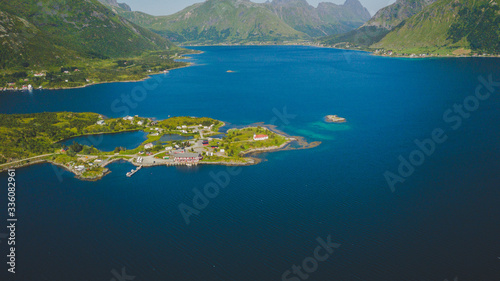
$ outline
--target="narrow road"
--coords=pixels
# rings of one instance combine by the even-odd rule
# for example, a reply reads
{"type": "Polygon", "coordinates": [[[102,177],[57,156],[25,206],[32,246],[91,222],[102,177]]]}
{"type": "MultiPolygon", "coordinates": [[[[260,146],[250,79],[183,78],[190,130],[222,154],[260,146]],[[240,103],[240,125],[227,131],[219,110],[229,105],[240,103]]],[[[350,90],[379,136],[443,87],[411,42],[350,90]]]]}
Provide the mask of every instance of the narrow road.
{"type": "Polygon", "coordinates": [[[20,160],[15,161],[6,163],[5,164],[1,164],[0,167],[6,166],[10,166],[10,165],[25,161],[32,160],[37,158],[41,158],[49,156],[54,154],[55,153],[51,153],[49,154],[41,155],[20,160]]]}

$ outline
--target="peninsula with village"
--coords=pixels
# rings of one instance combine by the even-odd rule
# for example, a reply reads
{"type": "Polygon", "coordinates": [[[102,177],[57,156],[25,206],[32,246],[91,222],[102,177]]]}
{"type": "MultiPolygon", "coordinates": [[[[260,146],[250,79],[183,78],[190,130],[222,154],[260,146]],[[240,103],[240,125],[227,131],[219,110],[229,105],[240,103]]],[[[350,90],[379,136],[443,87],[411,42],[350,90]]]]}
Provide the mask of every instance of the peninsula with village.
{"type": "Polygon", "coordinates": [[[136,116],[128,116],[121,118],[108,118],[96,113],[85,113],[57,112],[59,113],[0,114],[0,141],[2,145],[0,149],[0,171],[42,163],[51,163],[75,174],[78,179],[95,181],[100,179],[110,172],[106,166],[116,161],[128,161],[137,167],[125,175],[131,177],[143,167],[160,166],[194,166],[203,164],[237,166],[257,164],[260,159],[251,156],[254,154],[285,149],[292,142],[298,142],[298,148],[309,148],[319,145],[319,143],[307,143],[302,137],[291,137],[268,126],[261,124],[240,128],[231,128],[222,133],[220,129],[227,124],[221,121],[204,117],[174,117],[163,120],[158,120],[136,116]],[[103,151],[98,148],[98,135],[140,131],[145,133],[147,139],[137,147],[126,148],[117,143],[114,151],[103,151]],[[84,145],[75,141],[66,146],[62,141],[88,135],[84,145]]]}

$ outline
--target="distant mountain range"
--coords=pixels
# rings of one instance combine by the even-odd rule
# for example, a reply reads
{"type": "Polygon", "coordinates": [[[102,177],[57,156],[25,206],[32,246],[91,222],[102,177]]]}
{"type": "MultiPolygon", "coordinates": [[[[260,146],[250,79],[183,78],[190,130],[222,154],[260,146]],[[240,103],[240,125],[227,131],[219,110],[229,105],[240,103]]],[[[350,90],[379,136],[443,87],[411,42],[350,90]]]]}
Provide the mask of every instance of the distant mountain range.
{"type": "MultiPolygon", "coordinates": [[[[358,49],[390,51],[397,53],[430,53],[443,55],[450,54],[460,55],[483,52],[493,54],[500,54],[500,0],[397,0],[394,4],[382,9],[371,20],[367,10],[356,0],[348,0],[342,5],[321,2],[316,9],[304,0],[275,0],[260,4],[245,0],[209,0],[191,6],[170,16],[154,16],[139,12],[133,12],[128,5],[112,0],[73,0],[11,0],[0,2],[0,69],[60,67],[75,61],[91,60],[120,59],[139,56],[143,53],[177,48],[168,38],[183,44],[207,44],[282,43],[286,41],[301,42],[315,40],[325,45],[358,49]]],[[[136,70],[124,67],[132,76],[152,66],[150,62],[142,60],[143,66],[136,60],[136,70]]],[[[159,69],[173,66],[169,55],[163,55],[166,61],[155,67],[159,69]]]]}
{"type": "Polygon", "coordinates": [[[367,9],[357,0],[348,0],[342,5],[337,5],[333,3],[325,2],[319,4],[317,8],[312,7],[306,0],[274,0],[266,4],[267,8],[273,11],[281,19],[291,27],[312,37],[329,36],[327,35],[343,33],[357,28],[369,20],[371,16],[367,9]]]}
{"type": "Polygon", "coordinates": [[[344,5],[338,5],[331,3],[322,3],[316,8],[308,4],[306,0],[276,0],[261,4],[252,2],[248,0],[209,0],[191,6],[177,13],[167,16],[154,16],[139,12],[133,12],[122,7],[113,0],[100,0],[122,16],[135,23],[151,30],[175,42],[183,43],[206,44],[263,42],[280,42],[288,40],[310,39],[312,37],[324,36],[346,32],[357,28],[370,19],[370,14],[361,4],[358,0],[347,0],[344,5]]]}
{"type": "Polygon", "coordinates": [[[21,66],[36,65],[43,67],[54,65],[60,66],[77,58],[114,58],[138,55],[146,51],[157,50],[164,50],[174,46],[171,42],[155,33],[130,22],[120,17],[95,0],[10,0],[0,2],[0,64],[0,68],[7,68],[21,66]]]}

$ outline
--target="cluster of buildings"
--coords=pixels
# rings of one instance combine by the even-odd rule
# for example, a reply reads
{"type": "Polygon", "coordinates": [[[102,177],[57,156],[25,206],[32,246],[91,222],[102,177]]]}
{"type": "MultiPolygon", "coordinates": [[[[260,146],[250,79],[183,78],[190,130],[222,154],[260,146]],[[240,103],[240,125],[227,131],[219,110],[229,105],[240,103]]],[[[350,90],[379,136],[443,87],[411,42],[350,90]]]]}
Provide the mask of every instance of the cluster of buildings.
{"type": "Polygon", "coordinates": [[[174,154],[174,161],[178,162],[195,163],[196,163],[203,159],[203,157],[198,153],[177,153],[179,154],[174,154]]]}
{"type": "MultiPolygon", "coordinates": [[[[9,83],[8,82],[7,87],[1,88],[0,86],[0,90],[7,91],[13,91],[20,90],[27,91],[31,91],[33,90],[33,86],[30,84],[26,85],[22,85],[20,88],[15,86],[17,84],[13,83],[9,83]]],[[[40,89],[43,87],[41,86],[38,88],[40,89]]]]}

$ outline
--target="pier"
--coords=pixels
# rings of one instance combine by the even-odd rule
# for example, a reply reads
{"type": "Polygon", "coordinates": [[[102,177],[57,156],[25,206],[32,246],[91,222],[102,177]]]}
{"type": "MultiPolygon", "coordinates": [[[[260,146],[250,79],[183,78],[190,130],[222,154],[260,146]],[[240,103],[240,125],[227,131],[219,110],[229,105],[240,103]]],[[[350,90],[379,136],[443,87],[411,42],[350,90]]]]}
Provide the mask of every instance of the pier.
{"type": "Polygon", "coordinates": [[[133,176],[134,174],[140,170],[143,166],[142,165],[138,167],[136,167],[138,168],[134,170],[134,169],[127,173],[126,176],[129,177],[133,176]]]}

